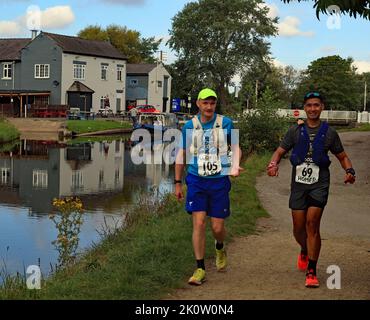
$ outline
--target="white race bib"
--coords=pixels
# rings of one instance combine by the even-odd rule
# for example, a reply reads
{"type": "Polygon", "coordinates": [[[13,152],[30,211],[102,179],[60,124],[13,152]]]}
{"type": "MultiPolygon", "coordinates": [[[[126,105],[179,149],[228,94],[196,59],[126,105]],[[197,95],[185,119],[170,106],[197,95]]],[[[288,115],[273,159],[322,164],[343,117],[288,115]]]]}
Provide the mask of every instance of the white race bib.
{"type": "Polygon", "coordinates": [[[296,167],[296,176],[295,181],[298,183],[306,184],[310,185],[315,183],[318,182],[320,169],[315,163],[307,163],[305,162],[300,165],[296,167]]]}
{"type": "Polygon", "coordinates": [[[201,176],[209,176],[214,175],[220,173],[222,168],[221,165],[221,161],[220,157],[216,154],[199,154],[198,157],[198,174],[201,176]]]}

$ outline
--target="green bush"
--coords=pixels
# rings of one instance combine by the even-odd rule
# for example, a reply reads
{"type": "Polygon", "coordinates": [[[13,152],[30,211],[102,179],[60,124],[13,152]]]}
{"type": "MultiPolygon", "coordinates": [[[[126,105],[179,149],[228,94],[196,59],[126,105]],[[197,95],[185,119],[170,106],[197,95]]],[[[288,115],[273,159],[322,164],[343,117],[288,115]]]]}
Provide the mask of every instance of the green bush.
{"type": "Polygon", "coordinates": [[[276,149],[288,127],[288,123],[287,118],[279,117],[276,113],[278,108],[282,107],[282,102],[277,99],[271,90],[267,88],[258,102],[258,107],[246,113],[244,113],[238,117],[238,128],[240,131],[239,135],[240,141],[240,145],[243,151],[248,154],[253,152],[268,151],[272,151],[276,149]]]}

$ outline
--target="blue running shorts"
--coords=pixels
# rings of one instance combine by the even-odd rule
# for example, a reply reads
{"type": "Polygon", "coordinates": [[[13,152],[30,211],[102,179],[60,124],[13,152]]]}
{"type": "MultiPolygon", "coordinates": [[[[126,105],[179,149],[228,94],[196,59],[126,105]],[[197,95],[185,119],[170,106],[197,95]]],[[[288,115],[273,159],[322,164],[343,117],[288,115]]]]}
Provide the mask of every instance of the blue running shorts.
{"type": "Polygon", "coordinates": [[[197,176],[192,174],[188,174],[185,180],[187,185],[186,210],[190,215],[194,212],[203,211],[207,212],[207,215],[211,217],[225,219],[230,215],[230,207],[229,192],[231,189],[231,183],[229,177],[225,176],[218,178],[206,178],[197,176]]]}

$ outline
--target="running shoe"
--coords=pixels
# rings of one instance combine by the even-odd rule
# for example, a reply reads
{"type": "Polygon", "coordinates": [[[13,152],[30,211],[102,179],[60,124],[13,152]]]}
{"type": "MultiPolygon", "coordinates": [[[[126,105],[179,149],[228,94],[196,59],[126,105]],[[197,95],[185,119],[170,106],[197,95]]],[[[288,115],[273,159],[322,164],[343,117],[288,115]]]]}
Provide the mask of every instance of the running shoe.
{"type": "Polygon", "coordinates": [[[306,271],[308,266],[309,260],[308,255],[305,255],[301,253],[298,255],[297,264],[297,268],[301,271],[306,271]]]}
{"type": "Polygon", "coordinates": [[[196,285],[198,286],[202,284],[205,280],[205,270],[201,268],[197,268],[191,278],[188,281],[189,284],[192,285],[196,285]]]}
{"type": "Polygon", "coordinates": [[[308,288],[315,288],[319,287],[319,282],[316,275],[313,272],[313,270],[309,270],[306,275],[305,287],[306,286],[308,288]]]}
{"type": "Polygon", "coordinates": [[[225,248],[219,249],[221,250],[216,249],[216,265],[217,271],[222,272],[226,271],[227,264],[227,260],[225,248]]]}

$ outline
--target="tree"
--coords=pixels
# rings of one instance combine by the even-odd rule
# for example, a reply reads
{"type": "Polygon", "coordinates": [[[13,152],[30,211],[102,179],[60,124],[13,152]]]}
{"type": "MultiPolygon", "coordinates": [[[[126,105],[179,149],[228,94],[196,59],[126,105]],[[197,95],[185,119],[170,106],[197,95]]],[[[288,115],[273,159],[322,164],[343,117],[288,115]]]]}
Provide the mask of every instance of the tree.
{"type": "Polygon", "coordinates": [[[302,101],[304,94],[309,91],[318,91],[322,93],[326,100],[326,107],[335,110],[356,110],[360,107],[359,84],[358,77],[356,74],[356,69],[353,65],[353,59],[351,58],[344,59],[337,55],[317,59],[310,64],[304,74],[304,78],[298,89],[297,96],[301,102],[302,101]]]}
{"type": "Polygon", "coordinates": [[[260,98],[268,86],[275,96],[285,104],[285,108],[289,108],[293,101],[293,95],[300,82],[300,72],[291,66],[279,67],[275,66],[270,59],[263,59],[265,60],[256,61],[244,74],[242,78],[242,87],[241,94],[244,95],[245,99],[250,98],[254,93],[254,98],[249,100],[249,106],[254,108],[255,102],[255,97],[256,85],[257,83],[258,94],[258,98],[260,98]]]}
{"type": "Polygon", "coordinates": [[[78,33],[78,36],[84,39],[108,41],[124,55],[128,58],[128,63],[154,63],[155,61],[154,55],[158,48],[162,40],[156,41],[154,37],[142,38],[140,32],[126,28],[126,27],[113,24],[104,29],[97,25],[86,27],[78,33]]]}
{"type": "MultiPolygon", "coordinates": [[[[318,20],[320,13],[326,14],[331,13],[328,10],[330,6],[335,5],[339,7],[342,14],[348,14],[356,19],[357,15],[364,18],[370,20],[370,0],[355,0],[357,1],[349,0],[343,0],[339,1],[333,0],[312,0],[314,3],[314,7],[316,7],[316,13],[318,20]]],[[[302,0],[282,0],[283,2],[288,3],[295,1],[301,2],[302,0]]]]}
{"type": "MultiPolygon", "coordinates": [[[[186,4],[182,11],[173,18],[172,28],[170,32],[171,38],[168,42],[169,46],[176,52],[181,63],[192,69],[191,77],[195,84],[209,85],[215,88],[219,95],[220,105],[227,106],[227,89],[234,75],[252,62],[254,57],[263,57],[269,53],[269,45],[263,38],[277,34],[276,19],[272,20],[267,17],[268,8],[263,5],[263,0],[200,0],[186,4]]],[[[192,95],[197,94],[193,90],[192,95]]]]}

